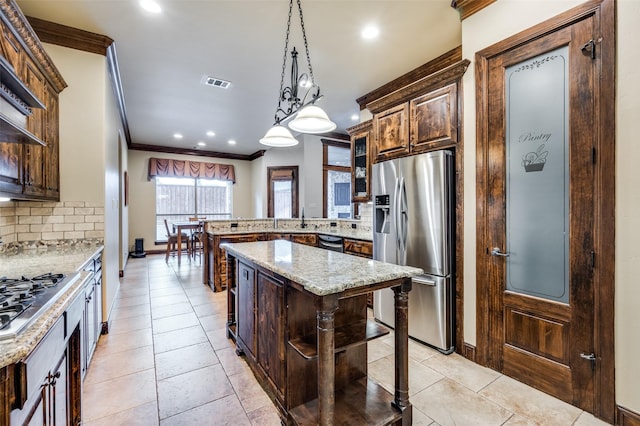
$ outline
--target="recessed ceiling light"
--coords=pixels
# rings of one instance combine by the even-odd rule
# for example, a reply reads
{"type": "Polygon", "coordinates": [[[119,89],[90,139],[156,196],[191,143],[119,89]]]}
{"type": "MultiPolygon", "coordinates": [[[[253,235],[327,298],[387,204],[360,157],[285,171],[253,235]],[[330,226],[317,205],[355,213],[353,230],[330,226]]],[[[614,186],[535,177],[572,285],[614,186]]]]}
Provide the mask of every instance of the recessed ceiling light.
{"type": "Polygon", "coordinates": [[[236,141],[232,139],[230,139],[229,141],[228,139],[228,144],[231,145],[235,145],[236,143],[236,141]]]}
{"type": "Polygon", "coordinates": [[[176,139],[182,139],[183,137],[183,135],[179,133],[174,133],[173,137],[176,139]]]}
{"type": "Polygon", "coordinates": [[[379,30],[377,27],[373,26],[369,26],[364,28],[361,34],[361,36],[365,39],[372,39],[376,38],[379,34],[379,30]]]}
{"type": "Polygon", "coordinates": [[[207,143],[205,143],[201,141],[197,143],[197,145],[202,147],[207,145],[205,144],[207,143]]]}
{"type": "Polygon", "coordinates": [[[355,114],[354,113],[351,117],[352,122],[353,121],[356,121],[360,118],[359,115],[355,114]]]}
{"type": "Polygon", "coordinates": [[[215,132],[211,131],[207,131],[206,134],[209,137],[211,137],[215,136],[215,132]]]}
{"type": "Polygon", "coordinates": [[[144,9],[150,12],[155,13],[160,13],[162,10],[160,6],[156,1],[152,0],[140,0],[140,6],[144,9]]]}

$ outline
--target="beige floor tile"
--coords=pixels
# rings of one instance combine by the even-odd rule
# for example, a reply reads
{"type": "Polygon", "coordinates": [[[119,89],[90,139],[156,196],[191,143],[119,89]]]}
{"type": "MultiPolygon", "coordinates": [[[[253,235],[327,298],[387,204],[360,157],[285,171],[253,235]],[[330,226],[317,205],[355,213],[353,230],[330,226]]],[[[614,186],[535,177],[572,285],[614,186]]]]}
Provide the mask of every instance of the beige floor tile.
{"type": "Polygon", "coordinates": [[[117,318],[110,322],[109,327],[109,334],[117,334],[133,332],[133,331],[151,328],[152,324],[151,319],[148,315],[141,315],[143,316],[138,316],[126,318],[117,318]]]}
{"type": "Polygon", "coordinates": [[[260,408],[254,411],[247,413],[250,421],[253,426],[278,426],[282,424],[279,416],[275,406],[271,405],[267,405],[260,408]]]}
{"type": "Polygon", "coordinates": [[[84,382],[86,384],[97,383],[138,372],[154,368],[153,346],[142,347],[107,355],[94,357],[87,371],[84,382]]]}
{"type": "Polygon", "coordinates": [[[198,344],[189,346],[158,354],[155,356],[156,364],[156,378],[160,380],[219,363],[219,361],[212,348],[208,342],[198,344]]]}
{"type": "Polygon", "coordinates": [[[133,286],[126,282],[126,286],[121,284],[120,289],[117,296],[119,298],[123,298],[144,296],[148,296],[150,293],[147,285],[145,284],[142,286],[133,286]]]}
{"type": "Polygon", "coordinates": [[[441,426],[468,425],[499,426],[511,417],[512,413],[500,406],[490,401],[452,380],[446,378],[431,386],[411,398],[412,404],[441,426]]]}
{"type": "Polygon", "coordinates": [[[428,366],[439,373],[452,379],[472,390],[477,393],[482,389],[501,376],[501,374],[493,370],[481,366],[464,358],[456,353],[448,355],[439,354],[422,361],[422,364],[428,366]]]}
{"type": "MultiPolygon", "coordinates": [[[[423,365],[412,359],[409,359],[409,396],[413,395],[441,380],[443,376],[430,368],[423,365]]],[[[373,362],[368,365],[368,372],[369,376],[379,383],[393,395],[395,389],[394,360],[392,355],[373,362]]]]}
{"type": "Polygon", "coordinates": [[[591,414],[583,411],[573,425],[574,426],[605,426],[609,424],[595,417],[591,414]]]}
{"type": "Polygon", "coordinates": [[[119,308],[139,305],[148,304],[149,302],[149,298],[146,294],[141,296],[123,297],[120,298],[116,297],[116,307],[119,308]]]}
{"type": "Polygon", "coordinates": [[[157,402],[155,401],[149,403],[113,414],[93,421],[84,421],[82,426],[155,426],[159,425],[157,402]]]}
{"type": "Polygon", "coordinates": [[[171,316],[193,312],[193,309],[190,303],[186,302],[181,303],[173,304],[169,305],[153,306],[151,311],[151,315],[153,319],[158,319],[171,316]]]}
{"type": "Polygon", "coordinates": [[[222,329],[226,328],[226,323],[228,316],[226,312],[224,313],[219,313],[215,315],[203,316],[199,316],[200,323],[205,331],[210,331],[222,329]]]}
{"type": "Polygon", "coordinates": [[[84,421],[92,421],[148,403],[157,401],[155,374],[153,368],[136,373],[120,377],[106,381],[84,386],[83,397],[83,417],[84,421]]]}
{"type": "Polygon", "coordinates": [[[152,326],[154,334],[163,333],[180,329],[191,327],[200,324],[197,317],[194,313],[186,313],[158,319],[153,320],[153,324],[152,326]]]}
{"type": "Polygon", "coordinates": [[[248,412],[254,411],[262,407],[273,404],[270,399],[251,372],[242,372],[228,377],[245,411],[248,412]]]}
{"type": "Polygon", "coordinates": [[[216,354],[219,360],[225,371],[227,376],[232,376],[240,373],[247,372],[252,373],[249,367],[244,359],[244,357],[236,355],[234,347],[221,350],[216,350],[216,354]]]}
{"type": "Polygon", "coordinates": [[[543,426],[525,417],[515,414],[514,414],[508,421],[504,423],[504,426],[543,426]]]}
{"type": "Polygon", "coordinates": [[[501,377],[479,392],[479,394],[514,413],[532,420],[537,423],[543,422],[546,425],[571,425],[577,419],[581,412],[581,410],[577,408],[541,392],[506,376],[501,377]]]}
{"type": "Polygon", "coordinates": [[[435,422],[429,417],[414,406],[413,408],[412,415],[412,426],[435,426],[435,422]]]}
{"type": "Polygon", "coordinates": [[[217,315],[225,313],[226,315],[226,308],[214,302],[207,303],[198,305],[194,305],[194,310],[197,316],[200,317],[208,316],[217,315]]]}
{"type": "Polygon", "coordinates": [[[111,333],[100,336],[97,347],[95,356],[102,356],[133,349],[145,346],[149,346],[153,345],[152,331],[150,327],[148,328],[120,334],[111,334],[111,333]]]}
{"type": "Polygon", "coordinates": [[[190,346],[199,343],[208,342],[207,336],[200,325],[190,327],[163,333],[156,334],[153,336],[154,344],[154,350],[156,354],[187,346],[190,346]]]}
{"type": "Polygon", "coordinates": [[[184,291],[182,287],[178,282],[175,285],[167,287],[157,288],[152,288],[150,291],[150,298],[153,299],[157,298],[162,297],[177,295],[184,295],[184,291]]]}
{"type": "Polygon", "coordinates": [[[384,343],[382,339],[374,339],[376,340],[369,341],[367,345],[367,352],[368,362],[372,362],[377,360],[388,356],[394,354],[394,348],[386,343],[384,343]]]}
{"type": "Polygon", "coordinates": [[[166,306],[174,304],[183,303],[189,303],[188,297],[184,294],[177,294],[173,295],[168,295],[151,298],[150,301],[152,308],[162,306],[166,306]]]}
{"type": "Polygon", "coordinates": [[[218,364],[158,381],[158,396],[159,416],[161,420],[194,408],[204,404],[218,399],[233,394],[233,389],[222,367],[218,364]]]}
{"type": "Polygon", "coordinates": [[[139,305],[124,307],[119,307],[117,306],[113,309],[112,314],[110,319],[113,320],[133,317],[146,315],[150,315],[151,310],[149,302],[144,304],[139,305]]]}
{"type": "Polygon", "coordinates": [[[160,422],[161,426],[185,426],[189,425],[208,426],[246,426],[251,424],[247,416],[240,403],[235,395],[229,395],[229,396],[204,404],[200,406],[165,419],[160,422]]]}
{"type": "Polygon", "coordinates": [[[227,333],[226,328],[222,327],[214,330],[206,331],[207,336],[213,347],[216,351],[224,349],[231,348],[235,349],[235,345],[232,340],[227,338],[227,333]]]}

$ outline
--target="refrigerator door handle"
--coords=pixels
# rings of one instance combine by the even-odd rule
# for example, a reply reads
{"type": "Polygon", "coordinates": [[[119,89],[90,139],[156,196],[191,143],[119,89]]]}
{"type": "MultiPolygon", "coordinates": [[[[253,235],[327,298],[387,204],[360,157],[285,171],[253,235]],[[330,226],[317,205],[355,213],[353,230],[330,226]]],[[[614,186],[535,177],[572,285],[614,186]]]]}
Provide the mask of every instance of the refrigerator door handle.
{"type": "Polygon", "coordinates": [[[394,216],[394,223],[396,242],[396,249],[399,255],[398,264],[403,265],[402,260],[402,244],[400,230],[400,219],[399,221],[400,213],[400,179],[396,178],[394,194],[394,198],[393,205],[395,209],[394,216]]]}
{"type": "Polygon", "coordinates": [[[417,284],[432,286],[432,287],[436,286],[436,281],[434,280],[428,279],[424,277],[412,277],[412,281],[417,284]]]}
{"type": "Polygon", "coordinates": [[[408,213],[407,198],[405,182],[404,177],[400,181],[400,219],[401,244],[402,250],[406,252],[408,240],[407,238],[408,218],[408,213]]]}

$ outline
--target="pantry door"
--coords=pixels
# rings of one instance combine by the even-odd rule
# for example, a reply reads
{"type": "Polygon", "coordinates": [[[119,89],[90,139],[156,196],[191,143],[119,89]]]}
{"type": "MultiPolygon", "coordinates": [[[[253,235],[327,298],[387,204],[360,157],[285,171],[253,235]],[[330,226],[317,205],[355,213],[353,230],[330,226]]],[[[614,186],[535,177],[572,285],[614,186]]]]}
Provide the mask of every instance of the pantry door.
{"type": "Polygon", "coordinates": [[[613,92],[608,100],[602,99],[605,72],[604,49],[615,47],[601,30],[602,10],[596,7],[553,30],[504,48],[497,53],[479,52],[476,57],[479,104],[478,177],[478,359],[488,366],[588,411],[606,418],[613,415],[614,404],[603,392],[613,393],[613,321],[602,316],[613,313],[612,302],[601,298],[607,294],[613,295],[613,273],[613,223],[608,223],[608,216],[613,213],[613,150],[613,136],[604,131],[603,103],[613,102],[613,92]],[[609,341],[612,347],[602,348],[609,341]]]}

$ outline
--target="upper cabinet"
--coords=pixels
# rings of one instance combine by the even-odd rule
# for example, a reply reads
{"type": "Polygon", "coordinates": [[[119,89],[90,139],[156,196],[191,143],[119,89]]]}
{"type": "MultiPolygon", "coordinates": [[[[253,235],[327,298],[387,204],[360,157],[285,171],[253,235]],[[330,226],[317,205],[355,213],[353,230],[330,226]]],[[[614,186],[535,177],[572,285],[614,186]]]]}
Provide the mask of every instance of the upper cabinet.
{"type": "Polygon", "coordinates": [[[469,60],[462,60],[459,54],[459,50],[455,50],[421,67],[419,76],[416,70],[393,82],[397,84],[385,94],[381,88],[361,98],[366,100],[366,107],[373,113],[372,134],[372,163],[438,149],[454,147],[458,144],[461,124],[461,93],[460,86],[462,78],[469,64],[469,60]],[[378,93],[380,97],[374,98],[378,93]]]}
{"type": "Polygon", "coordinates": [[[352,192],[352,202],[365,202],[369,201],[371,197],[370,190],[371,154],[371,136],[372,122],[369,120],[356,126],[347,129],[351,139],[351,150],[352,180],[351,184],[352,192]]]}
{"type": "Polygon", "coordinates": [[[58,99],[59,93],[67,86],[30,25],[14,0],[0,0],[0,65],[3,88],[0,98],[0,195],[16,199],[47,200],[59,200],[59,116],[58,99]]]}

